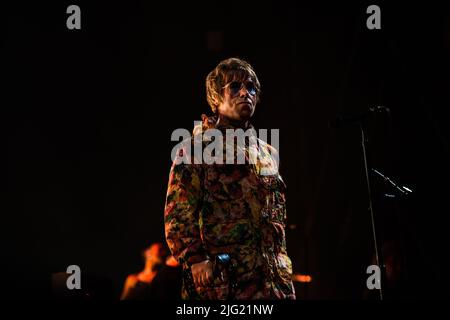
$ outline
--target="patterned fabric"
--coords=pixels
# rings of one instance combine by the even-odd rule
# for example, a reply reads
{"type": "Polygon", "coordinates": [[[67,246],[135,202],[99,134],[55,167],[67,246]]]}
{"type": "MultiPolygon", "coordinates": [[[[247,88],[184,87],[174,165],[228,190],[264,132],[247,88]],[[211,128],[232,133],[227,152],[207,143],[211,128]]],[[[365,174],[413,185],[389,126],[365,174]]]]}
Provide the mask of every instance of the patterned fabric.
{"type": "MultiPolygon", "coordinates": [[[[285,185],[276,167],[276,161],[269,155],[276,150],[259,139],[257,149],[262,159],[255,164],[220,164],[194,164],[193,155],[191,164],[173,164],[170,172],[165,211],[165,232],[167,242],[174,256],[184,267],[184,279],[182,295],[184,299],[226,299],[231,294],[232,299],[296,299],[292,280],[292,266],[286,250],[285,231],[286,216],[285,195],[285,185]],[[228,274],[216,276],[212,287],[193,287],[190,265],[208,259],[214,261],[215,256],[224,252],[230,255],[233,267],[233,278],[228,274]],[[261,175],[262,169],[274,171],[272,175],[261,175]],[[235,287],[229,286],[231,280],[235,287]]],[[[216,118],[203,116],[202,128],[194,128],[194,134],[213,128],[223,131],[227,127],[216,127],[216,118]]],[[[177,153],[179,157],[183,157],[186,148],[181,147],[177,153]]],[[[189,142],[194,151],[194,137],[189,142]]],[[[248,150],[244,150],[246,155],[248,160],[248,150]]],[[[209,142],[202,141],[205,147],[209,142]]]]}

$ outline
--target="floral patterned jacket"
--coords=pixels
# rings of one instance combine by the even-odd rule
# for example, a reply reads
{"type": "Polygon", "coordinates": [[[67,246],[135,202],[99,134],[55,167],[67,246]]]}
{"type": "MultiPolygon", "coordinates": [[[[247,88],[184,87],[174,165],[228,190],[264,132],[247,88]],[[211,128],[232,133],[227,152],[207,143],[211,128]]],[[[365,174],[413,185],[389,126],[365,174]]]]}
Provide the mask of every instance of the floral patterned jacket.
{"type": "MultiPolygon", "coordinates": [[[[275,149],[258,139],[258,152],[263,153],[261,159],[270,160],[243,164],[193,164],[173,163],[170,173],[164,214],[166,241],[173,255],[184,267],[184,277],[182,297],[186,299],[295,299],[295,293],[292,281],[292,265],[286,250],[285,229],[286,217],[285,194],[285,185],[278,171],[277,164],[270,155],[275,149]],[[195,263],[208,259],[213,262],[216,255],[227,253],[231,259],[232,270],[215,277],[214,285],[208,288],[200,287],[194,288],[189,267],[195,263]],[[274,171],[271,175],[261,175],[262,166],[274,171]],[[233,285],[229,286],[232,278],[233,285]]],[[[215,126],[216,118],[202,115],[203,121],[201,128],[203,132],[210,128],[224,129],[215,126]]],[[[182,157],[184,148],[180,148],[177,155],[182,157]]],[[[196,127],[193,133],[200,131],[196,127]]]]}

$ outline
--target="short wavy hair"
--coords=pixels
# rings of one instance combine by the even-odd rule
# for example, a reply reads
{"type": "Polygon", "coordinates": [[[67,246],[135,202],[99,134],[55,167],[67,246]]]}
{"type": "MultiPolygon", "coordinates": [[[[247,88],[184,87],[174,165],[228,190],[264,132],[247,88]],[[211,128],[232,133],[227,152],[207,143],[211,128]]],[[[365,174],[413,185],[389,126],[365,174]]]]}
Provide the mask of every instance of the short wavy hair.
{"type": "Polygon", "coordinates": [[[243,81],[249,78],[252,80],[255,85],[256,91],[256,101],[259,102],[260,92],[260,83],[251,65],[247,62],[238,58],[230,58],[220,62],[215,69],[210,72],[206,78],[206,95],[208,103],[215,114],[217,113],[217,109],[223,100],[223,87],[233,81],[243,81]]]}

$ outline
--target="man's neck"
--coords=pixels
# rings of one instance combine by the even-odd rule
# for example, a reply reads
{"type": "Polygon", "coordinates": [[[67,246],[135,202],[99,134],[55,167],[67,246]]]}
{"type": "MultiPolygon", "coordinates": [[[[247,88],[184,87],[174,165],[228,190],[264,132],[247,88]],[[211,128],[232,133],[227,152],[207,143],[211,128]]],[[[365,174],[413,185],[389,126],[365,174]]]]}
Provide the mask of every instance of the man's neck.
{"type": "Polygon", "coordinates": [[[242,128],[244,129],[248,127],[249,125],[249,121],[247,120],[235,120],[222,115],[219,115],[218,120],[216,126],[220,126],[238,128],[242,128]]]}

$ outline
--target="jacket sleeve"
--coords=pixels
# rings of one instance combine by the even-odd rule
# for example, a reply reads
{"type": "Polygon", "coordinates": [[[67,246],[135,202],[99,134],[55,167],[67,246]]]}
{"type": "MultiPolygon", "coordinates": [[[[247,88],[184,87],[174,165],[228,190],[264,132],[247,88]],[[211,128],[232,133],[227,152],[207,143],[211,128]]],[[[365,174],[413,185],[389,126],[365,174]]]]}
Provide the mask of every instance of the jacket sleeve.
{"type": "Polygon", "coordinates": [[[208,258],[201,239],[199,224],[199,213],[203,195],[202,191],[201,182],[202,170],[201,165],[180,163],[179,165],[174,161],[170,171],[166,202],[164,216],[166,241],[174,257],[181,263],[185,263],[189,265],[206,260],[208,258]]]}

